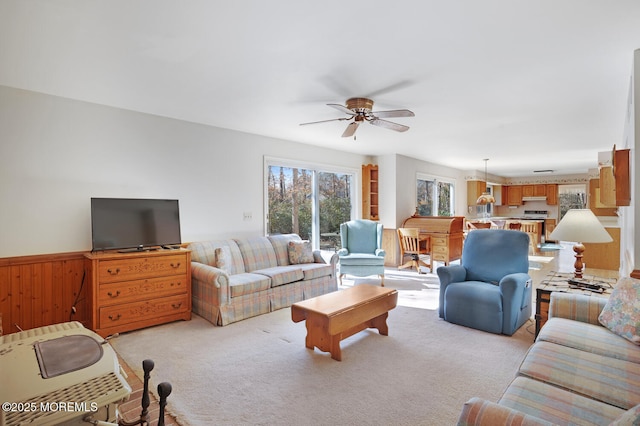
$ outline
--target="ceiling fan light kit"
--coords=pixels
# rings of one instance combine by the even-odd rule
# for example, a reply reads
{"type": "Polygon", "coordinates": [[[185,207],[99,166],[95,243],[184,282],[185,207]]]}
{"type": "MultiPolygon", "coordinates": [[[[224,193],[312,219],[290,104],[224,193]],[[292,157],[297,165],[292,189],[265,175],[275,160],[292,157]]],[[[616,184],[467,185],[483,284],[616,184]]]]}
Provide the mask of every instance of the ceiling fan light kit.
{"type": "Polygon", "coordinates": [[[318,121],[299,124],[304,125],[315,124],[333,121],[351,121],[343,133],[341,137],[350,137],[354,135],[358,127],[361,122],[369,122],[370,124],[399,132],[405,132],[410,128],[407,126],[381,119],[380,117],[412,117],[416,115],[413,112],[407,109],[392,110],[386,111],[372,111],[374,101],[367,98],[354,97],[347,100],[346,105],[336,104],[326,104],[350,116],[348,117],[318,121]]]}

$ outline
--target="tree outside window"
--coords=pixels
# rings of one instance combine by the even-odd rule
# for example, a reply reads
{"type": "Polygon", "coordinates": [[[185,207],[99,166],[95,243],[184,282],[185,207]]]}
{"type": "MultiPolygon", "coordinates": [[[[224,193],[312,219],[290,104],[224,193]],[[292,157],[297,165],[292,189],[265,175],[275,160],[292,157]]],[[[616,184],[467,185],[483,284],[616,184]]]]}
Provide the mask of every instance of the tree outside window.
{"type": "Polygon", "coordinates": [[[268,234],[297,233],[303,239],[312,241],[314,247],[334,251],[340,248],[339,225],[351,219],[352,211],[352,187],[353,175],[348,173],[340,173],[274,165],[268,165],[267,191],[268,205],[267,228],[268,234]]]}
{"type": "Polygon", "coordinates": [[[417,180],[417,194],[416,211],[419,216],[454,216],[454,184],[446,181],[427,177],[419,177],[417,180]]]}

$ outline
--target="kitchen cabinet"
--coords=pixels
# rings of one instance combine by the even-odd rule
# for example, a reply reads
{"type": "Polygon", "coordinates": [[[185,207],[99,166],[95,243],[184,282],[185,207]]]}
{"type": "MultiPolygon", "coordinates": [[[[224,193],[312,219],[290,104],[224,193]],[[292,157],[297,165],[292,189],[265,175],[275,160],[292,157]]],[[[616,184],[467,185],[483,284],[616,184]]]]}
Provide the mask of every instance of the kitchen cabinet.
{"type": "Polygon", "coordinates": [[[508,187],[507,196],[507,205],[523,205],[522,199],[523,195],[523,185],[512,185],[508,187]]]}
{"type": "Polygon", "coordinates": [[[589,180],[589,208],[593,211],[596,216],[617,216],[617,208],[604,205],[600,202],[601,196],[600,179],[596,178],[589,180]]]}
{"type": "Polygon", "coordinates": [[[475,206],[478,198],[482,193],[486,191],[486,185],[484,181],[479,181],[467,181],[467,206],[475,206]]]}
{"type": "Polygon", "coordinates": [[[546,194],[546,184],[527,184],[522,186],[522,197],[544,197],[546,194]]]}
{"type": "Polygon", "coordinates": [[[556,184],[546,184],[546,189],[547,205],[557,205],[558,203],[558,185],[556,184]]]}
{"type": "Polygon", "coordinates": [[[534,185],[522,185],[522,196],[525,197],[530,197],[534,196],[534,185]]]}
{"type": "Polygon", "coordinates": [[[629,149],[621,150],[615,150],[615,145],[612,154],[612,166],[604,166],[600,168],[600,203],[605,206],[629,206],[631,201],[630,188],[629,149]]]}

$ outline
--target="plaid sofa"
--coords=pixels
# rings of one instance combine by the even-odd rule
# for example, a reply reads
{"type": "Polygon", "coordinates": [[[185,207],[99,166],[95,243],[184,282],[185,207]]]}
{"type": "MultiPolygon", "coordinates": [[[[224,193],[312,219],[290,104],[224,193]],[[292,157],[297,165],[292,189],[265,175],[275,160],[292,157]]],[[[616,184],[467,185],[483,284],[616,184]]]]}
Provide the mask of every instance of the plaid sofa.
{"type": "Polygon", "coordinates": [[[297,234],[286,234],[238,239],[232,239],[190,243],[187,248],[191,250],[192,292],[192,311],[215,325],[223,326],[244,319],[287,307],[296,302],[337,290],[336,267],[338,255],[334,255],[329,263],[325,262],[318,250],[308,254],[312,257],[303,262],[290,256],[290,242],[302,242],[297,234]]]}
{"type": "Polygon", "coordinates": [[[479,398],[473,398],[465,404],[457,425],[640,425],[640,347],[610,331],[599,323],[598,318],[608,299],[577,294],[554,292],[551,296],[549,318],[525,357],[515,378],[496,404],[479,398]]]}

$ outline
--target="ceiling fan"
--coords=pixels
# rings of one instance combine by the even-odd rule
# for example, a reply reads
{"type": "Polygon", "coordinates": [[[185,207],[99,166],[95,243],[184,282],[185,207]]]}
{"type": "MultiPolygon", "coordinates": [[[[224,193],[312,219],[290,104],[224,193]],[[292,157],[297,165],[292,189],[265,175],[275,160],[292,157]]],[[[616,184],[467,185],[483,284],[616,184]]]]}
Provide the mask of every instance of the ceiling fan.
{"type": "Polygon", "coordinates": [[[371,111],[374,103],[373,100],[366,98],[351,98],[346,101],[346,106],[339,104],[326,104],[348,115],[347,117],[311,122],[299,124],[302,125],[307,125],[335,121],[351,121],[343,133],[341,137],[350,137],[354,135],[360,123],[365,122],[381,127],[399,132],[405,132],[410,128],[407,126],[381,119],[381,118],[398,117],[412,117],[416,115],[408,109],[403,109],[383,111],[371,111]]]}

